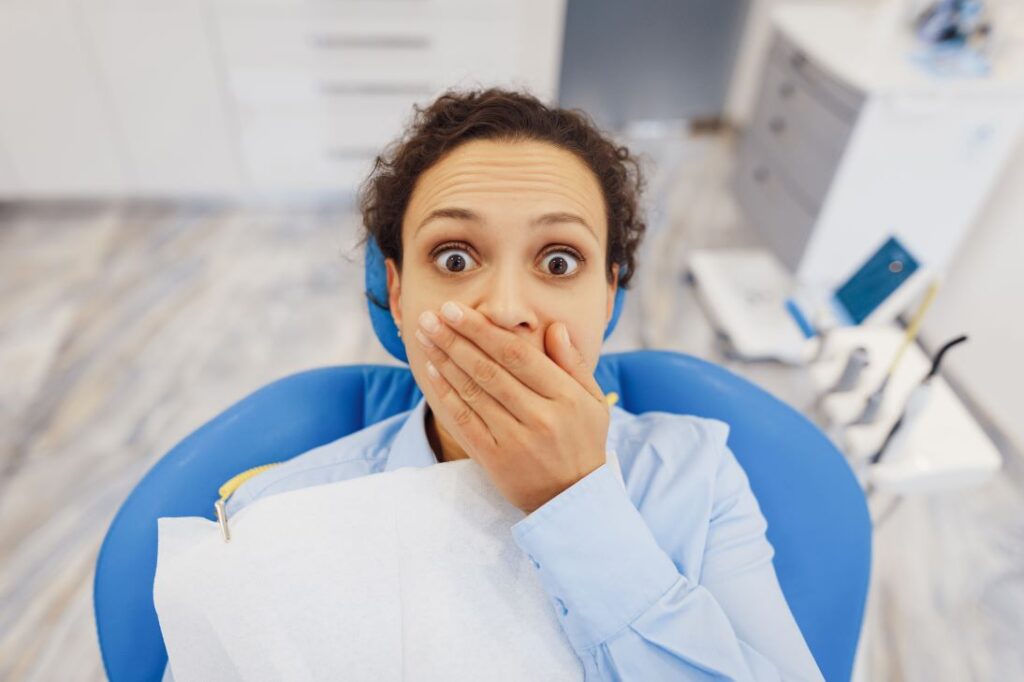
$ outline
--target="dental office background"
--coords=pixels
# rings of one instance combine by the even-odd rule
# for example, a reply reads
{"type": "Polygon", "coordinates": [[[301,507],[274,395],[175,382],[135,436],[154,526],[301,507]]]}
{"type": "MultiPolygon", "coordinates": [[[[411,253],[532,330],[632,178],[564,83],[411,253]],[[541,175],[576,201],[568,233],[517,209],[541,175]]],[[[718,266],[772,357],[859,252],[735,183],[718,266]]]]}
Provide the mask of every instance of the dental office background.
{"type": "Polygon", "coordinates": [[[546,101],[583,109],[645,157],[650,222],[635,292],[605,352],[645,347],[672,349],[707,358],[757,382],[815,420],[842,448],[865,487],[875,526],[871,591],[854,677],[860,680],[1024,680],[1024,361],[1024,139],[1024,2],[696,0],[620,2],[608,0],[317,0],[5,0],[0,3],[0,458],[0,680],[102,680],[92,615],[92,572],[101,538],[120,502],[152,463],[199,424],[259,386],[303,368],[390,360],[372,339],[363,296],[354,192],[383,146],[401,131],[413,108],[449,87],[497,84],[527,87],[546,101]],[[871,419],[856,420],[888,374],[885,402],[871,419]],[[921,382],[943,346],[959,337],[932,380],[921,382]]]}

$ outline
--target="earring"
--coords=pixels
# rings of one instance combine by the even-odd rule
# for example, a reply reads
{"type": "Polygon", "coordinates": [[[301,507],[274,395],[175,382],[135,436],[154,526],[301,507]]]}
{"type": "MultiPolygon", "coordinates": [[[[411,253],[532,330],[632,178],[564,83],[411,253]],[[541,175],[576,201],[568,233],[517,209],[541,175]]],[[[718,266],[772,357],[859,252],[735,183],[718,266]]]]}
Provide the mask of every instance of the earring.
{"type": "Polygon", "coordinates": [[[397,335],[400,339],[402,337],[402,333],[401,328],[396,327],[397,329],[397,335]]]}

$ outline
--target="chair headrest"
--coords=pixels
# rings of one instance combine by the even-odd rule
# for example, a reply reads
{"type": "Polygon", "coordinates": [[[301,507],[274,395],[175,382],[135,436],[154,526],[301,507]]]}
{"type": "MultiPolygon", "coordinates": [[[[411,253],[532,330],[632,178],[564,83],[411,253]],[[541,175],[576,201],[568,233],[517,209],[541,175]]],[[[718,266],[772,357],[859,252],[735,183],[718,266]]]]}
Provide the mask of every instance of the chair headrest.
{"type": "MultiPolygon", "coordinates": [[[[404,363],[408,362],[404,345],[398,335],[398,329],[388,309],[379,306],[373,301],[378,301],[386,305],[388,298],[385,258],[375,240],[371,237],[367,241],[365,265],[365,282],[367,303],[373,329],[384,348],[394,357],[404,363]]],[[[616,293],[612,316],[604,332],[604,338],[607,339],[614,329],[620,316],[625,296],[625,290],[620,286],[616,293]]]]}

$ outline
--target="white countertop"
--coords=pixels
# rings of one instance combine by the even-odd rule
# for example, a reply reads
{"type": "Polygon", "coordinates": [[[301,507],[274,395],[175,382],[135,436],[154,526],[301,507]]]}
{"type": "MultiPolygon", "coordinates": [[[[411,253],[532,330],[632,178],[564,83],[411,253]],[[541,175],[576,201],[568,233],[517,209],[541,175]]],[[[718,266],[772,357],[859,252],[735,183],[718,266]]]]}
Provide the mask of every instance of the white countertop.
{"type": "Polygon", "coordinates": [[[781,5],[773,12],[773,22],[783,35],[811,60],[851,87],[870,93],[897,93],[941,96],[966,94],[984,96],[1024,95],[1024,26],[1000,26],[997,15],[994,31],[996,41],[991,72],[987,77],[935,76],[911,60],[910,55],[925,44],[915,37],[905,18],[902,3],[885,1],[873,3],[843,0],[839,2],[781,5]]]}

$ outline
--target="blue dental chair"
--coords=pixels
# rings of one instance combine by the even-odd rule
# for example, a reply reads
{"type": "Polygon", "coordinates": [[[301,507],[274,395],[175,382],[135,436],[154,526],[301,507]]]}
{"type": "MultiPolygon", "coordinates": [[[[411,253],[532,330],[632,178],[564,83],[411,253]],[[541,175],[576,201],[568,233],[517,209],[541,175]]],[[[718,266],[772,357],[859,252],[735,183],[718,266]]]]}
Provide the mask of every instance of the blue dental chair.
{"type": "MultiPolygon", "coordinates": [[[[818,428],[793,409],[751,383],[718,366],[690,356],[664,351],[638,351],[601,356],[595,375],[604,392],[618,392],[622,409],[635,413],[655,410],[717,418],[731,425],[728,443],[747,475],[768,524],[767,535],[775,550],[774,565],[787,602],[826,681],[849,681],[863,616],[870,570],[871,528],[864,496],[844,458],[818,428]]],[[[160,680],[168,660],[152,598],[157,552],[157,518],[167,516],[203,516],[212,519],[218,487],[241,470],[289,458],[415,406],[421,395],[407,367],[355,365],[316,369],[286,377],[257,390],[195,431],[159,460],[133,490],[111,523],[98,557],[94,587],[95,620],[106,673],[111,680],[160,680]]],[[[397,359],[406,360],[390,314],[370,303],[371,320],[382,343],[397,359]]],[[[372,241],[367,252],[367,294],[386,301],[382,258],[372,241]]],[[[612,332],[623,304],[621,289],[605,336],[612,332]]]]}

